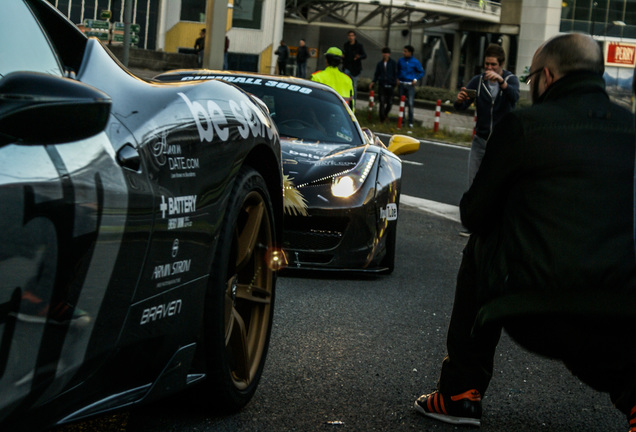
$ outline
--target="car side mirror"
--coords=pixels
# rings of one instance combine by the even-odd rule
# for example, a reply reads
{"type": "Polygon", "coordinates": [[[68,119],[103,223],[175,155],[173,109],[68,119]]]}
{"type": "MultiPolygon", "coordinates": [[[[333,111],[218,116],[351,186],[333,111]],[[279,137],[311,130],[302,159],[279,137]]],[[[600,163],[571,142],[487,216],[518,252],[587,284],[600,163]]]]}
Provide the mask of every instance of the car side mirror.
{"type": "Polygon", "coordinates": [[[414,138],[408,136],[402,135],[393,135],[390,139],[388,149],[390,151],[396,155],[405,155],[413,153],[419,150],[420,145],[420,141],[414,138]]]}
{"type": "Polygon", "coordinates": [[[13,72],[0,79],[0,147],[11,143],[22,144],[55,144],[75,141],[93,136],[104,130],[108,121],[112,102],[108,95],[90,86],[74,80],[35,72],[13,72]]]}

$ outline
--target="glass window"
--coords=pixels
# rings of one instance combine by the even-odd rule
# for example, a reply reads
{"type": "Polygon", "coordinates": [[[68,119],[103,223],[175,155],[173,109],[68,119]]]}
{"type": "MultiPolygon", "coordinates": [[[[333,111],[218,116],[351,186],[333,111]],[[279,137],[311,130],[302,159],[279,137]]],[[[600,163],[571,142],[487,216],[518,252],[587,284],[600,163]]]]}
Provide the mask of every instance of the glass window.
{"type": "Polygon", "coordinates": [[[272,118],[277,126],[281,136],[290,137],[310,143],[320,142],[355,147],[363,144],[352,119],[341,100],[334,93],[300,85],[272,80],[255,84],[246,83],[244,79],[231,77],[232,83],[257,96],[268,106],[272,118]]]}
{"type": "Polygon", "coordinates": [[[205,22],[206,0],[182,0],[181,4],[181,8],[180,21],[186,21],[205,22]]]}
{"type": "Polygon", "coordinates": [[[263,4],[264,0],[235,0],[232,12],[233,17],[232,22],[232,27],[255,29],[261,29],[261,21],[263,4]]]}
{"type": "Polygon", "coordinates": [[[2,3],[2,13],[0,13],[0,77],[15,71],[30,71],[41,72],[59,76],[63,75],[60,65],[49,43],[28,7],[22,1],[11,1],[2,3]]]}

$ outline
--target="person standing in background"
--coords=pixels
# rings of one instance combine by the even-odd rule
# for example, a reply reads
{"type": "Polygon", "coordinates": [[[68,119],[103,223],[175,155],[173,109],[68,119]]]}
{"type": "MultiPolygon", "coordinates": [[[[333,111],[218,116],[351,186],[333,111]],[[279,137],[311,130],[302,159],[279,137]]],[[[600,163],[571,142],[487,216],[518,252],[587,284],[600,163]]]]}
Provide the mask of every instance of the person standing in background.
{"type": "Polygon", "coordinates": [[[357,84],[358,78],[362,70],[362,60],[366,59],[367,57],[362,44],[356,40],[356,33],[352,30],[350,30],[347,35],[348,40],[344,43],[343,52],[344,56],[343,63],[344,73],[351,77],[353,86],[353,99],[355,100],[357,96],[357,84]]]}
{"type": "Polygon", "coordinates": [[[203,60],[203,56],[205,44],[206,29],[204,28],[202,29],[201,29],[199,37],[195,40],[194,48],[197,55],[197,63],[199,68],[203,67],[202,66],[203,60]]]}
{"type": "Polygon", "coordinates": [[[418,80],[424,77],[425,72],[421,64],[413,55],[414,51],[414,47],[410,45],[406,45],[403,50],[403,57],[399,59],[397,67],[398,74],[399,96],[406,95],[406,107],[408,110],[408,124],[409,128],[413,128],[414,114],[413,115],[414,107],[415,88],[418,80]]]}
{"type": "Polygon", "coordinates": [[[283,39],[281,40],[279,46],[275,52],[275,55],[278,56],[277,62],[278,68],[278,75],[286,75],[286,70],[287,60],[289,56],[289,50],[283,39]]]}
{"type": "Polygon", "coordinates": [[[378,84],[379,108],[379,120],[383,123],[388,117],[392,107],[394,90],[397,80],[397,63],[390,57],[391,51],[389,47],[384,47],[382,50],[382,59],[377,63],[372,82],[370,84],[369,89],[372,90],[376,81],[378,84]]]}
{"type": "MultiPolygon", "coordinates": [[[[495,125],[499,122],[504,115],[513,110],[519,98],[519,79],[510,72],[502,68],[505,61],[505,50],[500,46],[492,43],[485,49],[484,60],[484,72],[473,77],[466,86],[461,89],[454,104],[455,109],[460,111],[465,110],[474,102],[476,111],[476,118],[475,132],[470,149],[468,167],[468,187],[470,187],[483,158],[486,149],[486,145],[495,125]]],[[[462,229],[459,234],[466,237],[470,235],[470,231],[462,229]]]]}
{"type": "Polygon", "coordinates": [[[468,188],[472,183],[473,179],[479,167],[486,149],[486,143],[492,132],[494,127],[504,115],[513,110],[519,98],[519,79],[509,71],[502,69],[505,61],[505,51],[500,45],[490,44],[486,49],[484,56],[484,72],[473,77],[466,86],[461,89],[454,104],[454,108],[461,111],[467,109],[474,101],[476,110],[477,120],[469,157],[468,180],[468,188]]]}
{"type": "Polygon", "coordinates": [[[230,41],[227,35],[225,37],[224,56],[223,69],[226,70],[228,69],[228,53],[230,41]]]}
{"type": "Polygon", "coordinates": [[[309,52],[304,39],[300,39],[296,57],[297,68],[296,72],[296,76],[300,78],[306,78],[306,64],[309,57],[309,52]]]}

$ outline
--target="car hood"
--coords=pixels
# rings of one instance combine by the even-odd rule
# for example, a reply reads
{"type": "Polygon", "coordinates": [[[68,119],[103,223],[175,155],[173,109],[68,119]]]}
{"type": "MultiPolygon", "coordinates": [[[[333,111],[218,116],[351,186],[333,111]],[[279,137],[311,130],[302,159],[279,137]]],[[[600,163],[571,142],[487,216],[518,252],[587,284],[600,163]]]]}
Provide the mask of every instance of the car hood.
{"type": "Polygon", "coordinates": [[[283,171],[296,186],[306,185],[310,183],[328,181],[332,178],[355,167],[365,152],[368,146],[351,147],[347,145],[339,144],[309,143],[293,140],[281,139],[281,146],[283,162],[283,171]]]}

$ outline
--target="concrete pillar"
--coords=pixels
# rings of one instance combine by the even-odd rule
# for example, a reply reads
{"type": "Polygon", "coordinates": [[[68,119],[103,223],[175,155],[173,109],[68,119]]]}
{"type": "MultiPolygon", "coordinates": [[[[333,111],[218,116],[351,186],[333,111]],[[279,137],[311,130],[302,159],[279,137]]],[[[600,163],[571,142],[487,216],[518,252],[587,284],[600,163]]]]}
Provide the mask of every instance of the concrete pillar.
{"type": "Polygon", "coordinates": [[[462,31],[455,31],[454,35],[453,44],[451,63],[451,68],[450,81],[449,86],[450,90],[454,90],[457,88],[458,80],[459,68],[461,52],[461,45],[462,31]]]}
{"type": "MultiPolygon", "coordinates": [[[[277,74],[277,57],[274,53],[280,45],[280,41],[283,40],[283,33],[285,9],[285,1],[281,0],[275,0],[275,5],[273,29],[272,38],[273,36],[272,45],[270,65],[270,74],[277,74]]],[[[288,40],[285,44],[289,45],[288,40]]]]}
{"type": "Polygon", "coordinates": [[[165,47],[165,36],[167,31],[166,26],[167,16],[166,18],[167,10],[165,3],[165,0],[159,0],[158,11],[157,25],[156,40],[156,51],[164,51],[165,47]]]}
{"type": "MultiPolygon", "coordinates": [[[[524,0],[522,5],[520,29],[516,71],[518,76],[524,75],[524,68],[530,67],[533,55],[538,47],[546,40],[559,33],[561,12],[562,4],[561,0],[524,0]]],[[[520,89],[527,90],[527,86],[523,82],[520,89]]]]}
{"type": "Polygon", "coordinates": [[[505,62],[502,66],[503,69],[508,69],[507,66],[509,64],[510,46],[510,37],[507,35],[501,35],[502,44],[501,45],[504,50],[504,51],[506,58],[505,62]]]}
{"type": "Polygon", "coordinates": [[[467,39],[465,43],[465,66],[463,82],[465,86],[474,75],[477,68],[481,63],[482,59],[480,59],[478,54],[480,49],[479,47],[480,43],[480,35],[476,33],[469,33],[467,39]]]}
{"type": "Polygon", "coordinates": [[[227,18],[227,0],[207,0],[206,7],[206,28],[207,28],[203,61],[203,67],[222,70],[223,66],[225,41],[227,18]]]}

